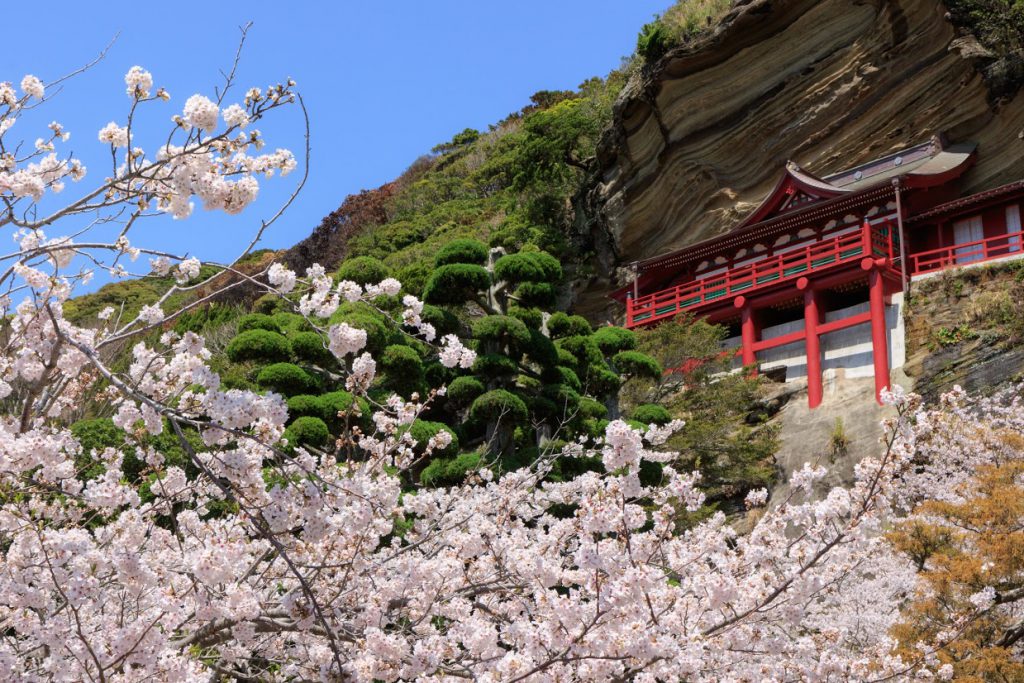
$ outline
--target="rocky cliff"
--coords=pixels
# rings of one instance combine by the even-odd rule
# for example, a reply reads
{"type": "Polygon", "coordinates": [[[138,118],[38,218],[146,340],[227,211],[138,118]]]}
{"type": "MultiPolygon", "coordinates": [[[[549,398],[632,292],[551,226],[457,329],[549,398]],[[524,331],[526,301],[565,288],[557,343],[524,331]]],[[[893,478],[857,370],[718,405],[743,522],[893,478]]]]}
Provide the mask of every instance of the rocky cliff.
{"type": "Polygon", "coordinates": [[[1014,94],[1015,83],[996,84],[982,76],[992,57],[972,36],[957,28],[939,0],[740,0],[713,33],[693,44],[673,50],[631,83],[617,104],[614,127],[606,133],[598,152],[599,177],[588,198],[591,223],[603,262],[600,277],[581,298],[577,306],[592,315],[606,306],[603,295],[624,273],[612,269],[636,259],[654,256],[725,231],[769,191],[785,161],[791,159],[817,174],[827,174],[941,133],[953,142],[967,140],[979,143],[979,160],[965,180],[967,190],[989,187],[1024,176],[1024,95],[1014,94]]]}

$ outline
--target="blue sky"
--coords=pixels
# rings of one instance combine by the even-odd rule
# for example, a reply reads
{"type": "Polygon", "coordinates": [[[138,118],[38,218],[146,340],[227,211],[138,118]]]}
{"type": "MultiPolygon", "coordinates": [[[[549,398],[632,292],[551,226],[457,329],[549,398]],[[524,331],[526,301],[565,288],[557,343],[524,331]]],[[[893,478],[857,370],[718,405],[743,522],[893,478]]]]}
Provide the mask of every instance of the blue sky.
{"type": "MultiPolygon", "coordinates": [[[[228,68],[237,45],[238,25],[254,21],[244,52],[236,93],[240,100],[245,88],[294,77],[309,109],[312,127],[311,175],[304,191],[287,215],[273,227],[260,246],[287,247],[306,236],[348,194],[392,180],[421,154],[466,127],[483,128],[525,105],[536,90],[573,88],[588,77],[607,73],[632,51],[639,28],[671,0],[521,0],[517,2],[434,1],[436,2],[210,2],[199,5],[179,5],[179,11],[164,3],[59,3],[46,9],[44,38],[29,30],[7,31],[3,79],[17,82],[28,72],[48,81],[91,60],[115,34],[120,34],[103,62],[75,80],[34,119],[28,115],[11,131],[31,141],[44,133],[45,124],[56,118],[73,133],[68,146],[86,163],[95,183],[109,166],[109,156],[95,134],[110,119],[123,123],[128,103],[122,76],[135,63],[153,72],[156,85],[168,88],[172,102],[150,104],[137,141],[150,150],[159,143],[155,136],[195,91],[212,96],[222,68],[228,68]]],[[[230,260],[261,218],[272,214],[293,188],[296,175],[262,182],[260,199],[239,217],[198,210],[188,221],[152,220],[133,242],[214,260],[230,260]]],[[[270,146],[302,150],[301,121],[297,108],[260,127],[270,146]]],[[[6,26],[37,26],[39,6],[21,3],[5,11],[6,26]]]]}

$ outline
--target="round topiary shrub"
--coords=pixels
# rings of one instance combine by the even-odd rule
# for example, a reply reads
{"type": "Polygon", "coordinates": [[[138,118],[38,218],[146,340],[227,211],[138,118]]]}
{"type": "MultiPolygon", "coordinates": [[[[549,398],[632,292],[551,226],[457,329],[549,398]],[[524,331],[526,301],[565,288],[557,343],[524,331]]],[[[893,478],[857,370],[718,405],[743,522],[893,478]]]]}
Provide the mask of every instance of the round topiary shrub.
{"type": "Polygon", "coordinates": [[[539,330],[543,324],[543,313],[540,309],[518,306],[511,306],[508,311],[510,315],[520,320],[528,327],[532,329],[539,330]]]}
{"type": "Polygon", "coordinates": [[[274,321],[279,327],[282,333],[287,334],[300,331],[311,331],[312,329],[309,325],[308,321],[301,315],[288,311],[280,311],[272,315],[274,321]]]}
{"type": "Polygon", "coordinates": [[[291,347],[287,339],[279,333],[261,329],[253,329],[242,332],[231,340],[225,350],[229,359],[235,362],[255,360],[262,361],[283,361],[291,358],[291,347]]]}
{"type": "Polygon", "coordinates": [[[501,257],[495,264],[494,271],[496,279],[512,283],[535,282],[556,282],[562,278],[562,270],[559,261],[554,257],[544,251],[530,252],[525,251],[501,257]]]}
{"type": "Polygon", "coordinates": [[[408,431],[416,443],[415,452],[420,455],[424,452],[429,441],[442,431],[447,432],[451,438],[451,442],[447,447],[435,449],[432,453],[432,457],[450,457],[456,455],[459,450],[459,441],[455,432],[443,423],[416,419],[411,425],[400,431],[408,431]]]}
{"type": "Polygon", "coordinates": [[[467,264],[449,264],[440,267],[432,273],[424,289],[424,299],[426,303],[437,304],[462,304],[490,286],[490,274],[482,266],[467,264]]]}
{"type": "Polygon", "coordinates": [[[473,338],[480,340],[494,342],[498,344],[521,348],[527,346],[531,340],[530,331],[522,321],[514,317],[506,315],[488,315],[475,321],[472,328],[473,338]]]}
{"type": "Polygon", "coordinates": [[[661,426],[670,422],[672,418],[668,410],[662,406],[657,404],[644,404],[637,407],[633,412],[632,419],[646,425],[653,424],[661,426]]]}
{"type": "Polygon", "coordinates": [[[432,461],[420,474],[420,480],[423,485],[433,487],[458,485],[464,480],[468,472],[478,469],[481,463],[481,454],[475,453],[462,453],[454,458],[441,458],[432,461]]]}
{"type": "Polygon", "coordinates": [[[528,415],[525,403],[518,397],[506,390],[496,389],[483,394],[474,401],[470,408],[469,414],[471,419],[483,422],[500,419],[514,423],[522,423],[527,419],[528,415]]]}
{"type": "Polygon", "coordinates": [[[360,256],[345,260],[338,269],[335,274],[336,281],[348,280],[361,285],[376,284],[391,276],[390,270],[378,259],[368,256],[360,256]]]}
{"type": "Polygon", "coordinates": [[[485,385],[477,378],[470,376],[462,376],[454,379],[447,387],[447,396],[450,400],[459,405],[467,405],[485,392],[485,385]]]}
{"type": "Polygon", "coordinates": [[[438,337],[448,334],[458,333],[460,326],[460,322],[457,316],[449,311],[437,306],[425,304],[421,313],[422,320],[433,325],[438,337]]]}
{"type": "Polygon", "coordinates": [[[329,430],[325,422],[317,417],[305,416],[297,419],[285,429],[284,436],[290,447],[303,446],[309,446],[317,448],[321,448],[328,444],[331,438],[329,430]]]}
{"type": "Polygon", "coordinates": [[[272,316],[260,313],[252,313],[246,315],[239,319],[237,328],[239,332],[255,329],[261,329],[281,333],[281,328],[272,316]]]}
{"type": "Polygon", "coordinates": [[[279,362],[262,368],[257,375],[257,384],[262,388],[275,391],[286,396],[291,396],[306,393],[316,388],[316,380],[300,367],[291,363],[279,362]]]}
{"type": "Polygon", "coordinates": [[[477,240],[469,239],[457,239],[449,242],[437,252],[434,263],[436,267],[455,263],[479,265],[486,264],[489,252],[487,246],[477,240]]]}
{"type": "Polygon", "coordinates": [[[552,339],[557,339],[575,336],[589,336],[593,331],[588,321],[581,316],[575,315],[571,316],[563,312],[556,312],[550,316],[547,322],[547,329],[552,339]]]}
{"type": "Polygon", "coordinates": [[[336,360],[332,353],[324,347],[322,336],[315,332],[295,332],[289,338],[293,352],[297,358],[324,367],[335,365],[336,360]]]}
{"type": "Polygon", "coordinates": [[[619,376],[610,370],[603,363],[599,365],[592,365],[587,368],[586,376],[586,380],[588,391],[596,395],[601,395],[610,394],[617,391],[621,386],[622,382],[619,376]]]}
{"type": "Polygon", "coordinates": [[[319,396],[317,400],[320,408],[320,416],[330,424],[340,423],[339,413],[346,413],[356,418],[357,422],[361,423],[370,417],[370,408],[363,398],[357,399],[350,393],[343,390],[337,390],[319,396]]]}
{"type": "Polygon", "coordinates": [[[578,370],[593,365],[601,366],[605,363],[603,354],[592,339],[588,336],[572,336],[557,340],[556,345],[573,356],[573,362],[563,364],[578,370]]]}
{"type": "Polygon", "coordinates": [[[580,392],[582,389],[582,384],[577,374],[571,368],[560,366],[556,366],[554,369],[558,382],[571,388],[576,392],[580,392]]]}
{"type": "Polygon", "coordinates": [[[550,283],[546,283],[524,282],[515,289],[515,296],[522,306],[533,306],[550,307],[554,304],[556,292],[554,285],[550,283]]]}
{"type": "Polygon", "coordinates": [[[621,374],[637,377],[645,377],[656,380],[661,378],[663,371],[661,365],[652,357],[637,351],[621,351],[612,358],[612,363],[621,374]]]}
{"type": "Polygon", "coordinates": [[[378,359],[378,365],[383,373],[386,385],[394,390],[407,395],[422,388],[423,380],[423,363],[418,353],[412,348],[402,345],[389,345],[378,359]]]}
{"type": "Polygon", "coordinates": [[[581,396],[579,403],[579,408],[580,416],[585,419],[605,419],[608,414],[608,409],[604,404],[597,400],[588,396],[581,396]]]}
{"type": "Polygon", "coordinates": [[[296,418],[306,416],[323,417],[323,407],[319,397],[314,395],[306,394],[298,394],[287,399],[287,404],[290,418],[296,418]]]}
{"type": "Polygon", "coordinates": [[[421,294],[429,277],[433,270],[432,263],[417,262],[405,266],[399,269],[395,276],[402,284],[404,290],[417,295],[421,294]]]}
{"type": "Polygon", "coordinates": [[[481,354],[477,356],[472,368],[473,373],[486,377],[502,377],[511,376],[517,374],[519,370],[518,365],[512,360],[506,356],[498,354],[481,354]]]}
{"type": "Polygon", "coordinates": [[[636,336],[634,332],[621,327],[611,326],[606,326],[599,329],[593,333],[592,338],[597,345],[605,355],[613,355],[621,351],[636,349],[636,336]]]}

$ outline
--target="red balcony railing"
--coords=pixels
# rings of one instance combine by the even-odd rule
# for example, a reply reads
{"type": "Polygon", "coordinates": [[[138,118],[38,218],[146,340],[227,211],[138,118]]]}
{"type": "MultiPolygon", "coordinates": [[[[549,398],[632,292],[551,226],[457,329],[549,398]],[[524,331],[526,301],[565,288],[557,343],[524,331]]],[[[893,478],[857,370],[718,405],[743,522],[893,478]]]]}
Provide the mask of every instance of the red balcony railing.
{"type": "Polygon", "coordinates": [[[772,256],[760,261],[731,269],[721,274],[690,282],[634,299],[627,299],[626,327],[634,327],[647,324],[711,304],[719,303],[731,296],[768,288],[803,275],[823,271],[861,259],[869,253],[877,257],[886,257],[892,262],[898,254],[898,244],[894,247],[891,230],[886,224],[814,243],[803,248],[772,256]]]}
{"type": "Polygon", "coordinates": [[[980,240],[912,254],[908,256],[910,272],[914,275],[936,271],[955,266],[965,265],[1012,255],[1024,253],[1024,231],[998,235],[980,240]]]}

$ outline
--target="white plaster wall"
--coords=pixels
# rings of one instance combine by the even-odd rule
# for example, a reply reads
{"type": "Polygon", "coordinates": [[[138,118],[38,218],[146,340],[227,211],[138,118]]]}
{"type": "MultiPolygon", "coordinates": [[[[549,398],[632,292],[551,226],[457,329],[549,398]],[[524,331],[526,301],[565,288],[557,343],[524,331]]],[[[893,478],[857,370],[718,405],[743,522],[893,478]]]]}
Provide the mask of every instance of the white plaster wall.
{"type": "MultiPolygon", "coordinates": [[[[874,373],[870,324],[866,322],[858,325],[823,335],[821,341],[823,357],[822,368],[826,379],[838,375],[840,370],[846,378],[872,377],[874,373]]],[[[760,367],[764,371],[786,366],[786,382],[806,379],[807,373],[804,342],[800,341],[759,352],[757,356],[760,367]]],[[[892,303],[885,308],[889,361],[890,369],[901,368],[905,362],[905,338],[903,322],[903,294],[892,295],[892,303]]],[[[804,329],[803,319],[762,329],[762,339],[770,339],[804,329]]],[[[826,312],[825,321],[830,322],[869,311],[869,302],[865,302],[842,309],[826,312]]],[[[741,347],[741,338],[737,336],[726,339],[725,344],[729,348],[741,347]]],[[[739,367],[741,362],[738,357],[734,366],[739,367]]]]}

